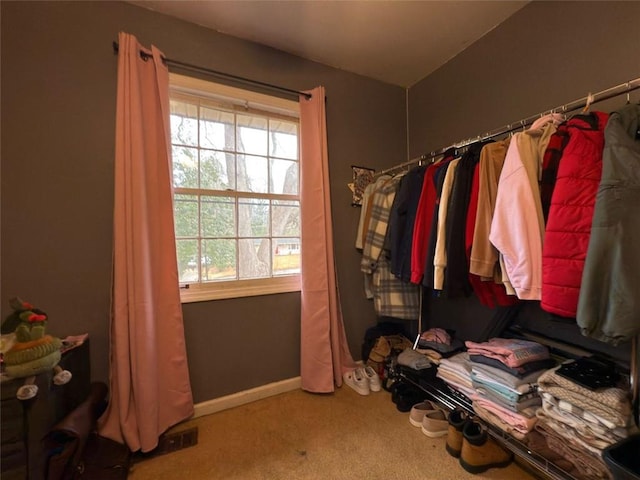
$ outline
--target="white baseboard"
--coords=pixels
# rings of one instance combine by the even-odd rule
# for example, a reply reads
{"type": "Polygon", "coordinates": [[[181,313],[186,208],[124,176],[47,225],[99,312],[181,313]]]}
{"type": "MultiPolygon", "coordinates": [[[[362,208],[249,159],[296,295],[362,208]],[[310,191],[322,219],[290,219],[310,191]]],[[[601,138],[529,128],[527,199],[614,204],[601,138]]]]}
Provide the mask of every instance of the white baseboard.
{"type": "Polygon", "coordinates": [[[192,418],[195,418],[215,413],[224,410],[242,405],[282,393],[294,390],[301,388],[301,377],[292,378],[268,384],[251,389],[199,403],[194,405],[194,414],[192,418]]]}

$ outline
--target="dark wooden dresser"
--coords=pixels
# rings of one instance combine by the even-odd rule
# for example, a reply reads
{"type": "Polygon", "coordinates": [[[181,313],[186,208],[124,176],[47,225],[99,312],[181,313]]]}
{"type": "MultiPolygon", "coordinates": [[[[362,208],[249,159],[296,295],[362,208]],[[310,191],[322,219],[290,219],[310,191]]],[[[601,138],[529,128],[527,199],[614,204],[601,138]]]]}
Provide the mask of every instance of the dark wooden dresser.
{"type": "Polygon", "coordinates": [[[42,439],[53,426],[76,407],[87,397],[90,387],[90,359],[89,338],[81,345],[63,353],[60,365],[73,374],[72,379],[65,385],[57,386],[52,382],[53,372],[49,372],[38,375],[35,382],[39,389],[36,397],[26,401],[21,401],[16,398],[16,392],[24,383],[25,378],[5,381],[0,384],[1,397],[0,476],[3,480],[42,480],[45,475],[45,453],[42,446],[42,439]]]}

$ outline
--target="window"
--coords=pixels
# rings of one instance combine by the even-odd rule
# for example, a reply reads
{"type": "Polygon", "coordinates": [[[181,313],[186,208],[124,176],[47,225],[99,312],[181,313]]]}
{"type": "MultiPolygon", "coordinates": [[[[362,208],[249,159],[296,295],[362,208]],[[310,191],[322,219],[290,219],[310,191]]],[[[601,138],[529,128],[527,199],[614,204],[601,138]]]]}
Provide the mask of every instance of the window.
{"type": "Polygon", "coordinates": [[[300,289],[299,127],[298,103],[172,74],[170,107],[175,229],[179,278],[183,302],[197,301],[295,291],[300,289]]]}

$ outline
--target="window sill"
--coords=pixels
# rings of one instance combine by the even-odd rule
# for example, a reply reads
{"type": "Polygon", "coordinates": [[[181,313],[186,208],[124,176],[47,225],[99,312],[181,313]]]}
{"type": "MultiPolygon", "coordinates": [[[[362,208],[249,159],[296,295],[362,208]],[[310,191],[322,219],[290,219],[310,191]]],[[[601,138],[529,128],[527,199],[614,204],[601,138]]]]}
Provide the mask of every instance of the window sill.
{"type": "Polygon", "coordinates": [[[246,297],[294,292],[300,291],[300,275],[288,276],[265,279],[222,282],[214,282],[199,284],[190,284],[188,288],[181,288],[180,293],[182,303],[190,303],[224,299],[241,298],[246,297]]]}

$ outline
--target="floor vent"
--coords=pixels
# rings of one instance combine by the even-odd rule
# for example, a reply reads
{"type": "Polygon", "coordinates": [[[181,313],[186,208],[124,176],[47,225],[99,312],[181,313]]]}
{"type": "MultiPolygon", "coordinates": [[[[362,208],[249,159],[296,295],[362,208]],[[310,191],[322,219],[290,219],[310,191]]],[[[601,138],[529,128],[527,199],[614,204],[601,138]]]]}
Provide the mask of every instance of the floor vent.
{"type": "Polygon", "coordinates": [[[198,434],[198,430],[196,426],[188,429],[172,432],[164,434],[160,437],[158,447],[154,451],[154,455],[162,455],[193,446],[197,444],[198,434]]]}

